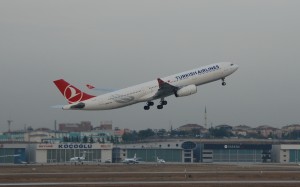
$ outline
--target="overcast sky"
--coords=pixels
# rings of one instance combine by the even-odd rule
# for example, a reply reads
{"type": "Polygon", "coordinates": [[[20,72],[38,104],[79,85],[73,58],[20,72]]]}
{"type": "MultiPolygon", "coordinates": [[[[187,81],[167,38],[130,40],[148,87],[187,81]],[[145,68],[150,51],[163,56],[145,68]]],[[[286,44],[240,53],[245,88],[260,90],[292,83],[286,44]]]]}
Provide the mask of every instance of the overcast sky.
{"type": "Polygon", "coordinates": [[[170,129],[170,123],[175,128],[188,123],[204,124],[204,109],[206,104],[208,112],[208,122],[214,125],[224,124],[235,125],[245,124],[254,127],[261,125],[270,125],[278,128],[288,124],[300,123],[300,89],[299,85],[300,57],[300,1],[296,0],[197,0],[193,1],[157,0],[84,1],[26,0],[22,1],[0,0],[0,104],[0,131],[7,131],[7,119],[13,120],[12,129],[24,128],[24,123],[28,126],[54,128],[54,119],[61,123],[69,123],[90,120],[95,127],[102,121],[112,120],[114,127],[137,129],[156,128],[170,129]],[[53,80],[63,78],[80,88],[92,94],[99,94],[85,89],[84,85],[88,83],[105,88],[123,88],[198,67],[222,61],[230,61],[239,65],[239,70],[226,79],[227,86],[223,87],[220,81],[198,87],[198,93],[189,97],[177,98],[173,96],[167,98],[168,104],[162,111],[152,107],[149,112],[143,110],[144,102],[124,108],[107,111],[63,111],[50,106],[67,103],[53,84],[53,80]]]}

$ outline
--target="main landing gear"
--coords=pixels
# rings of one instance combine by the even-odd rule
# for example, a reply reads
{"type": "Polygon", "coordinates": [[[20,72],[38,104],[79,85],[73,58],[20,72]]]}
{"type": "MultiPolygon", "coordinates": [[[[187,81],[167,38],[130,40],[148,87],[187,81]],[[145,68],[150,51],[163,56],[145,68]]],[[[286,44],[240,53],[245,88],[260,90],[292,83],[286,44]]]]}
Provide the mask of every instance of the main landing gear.
{"type": "Polygon", "coordinates": [[[163,106],[166,105],[167,105],[167,101],[166,101],[163,99],[162,98],[159,105],[157,105],[157,109],[163,109],[163,106]]]}
{"type": "Polygon", "coordinates": [[[154,104],[154,102],[150,101],[146,103],[146,106],[144,106],[144,110],[149,110],[151,105],[152,107],[154,104]]]}
{"type": "MultiPolygon", "coordinates": [[[[166,105],[167,105],[167,101],[166,101],[162,98],[159,105],[157,105],[157,109],[163,109],[163,106],[166,105]]],[[[144,110],[149,110],[151,106],[154,106],[154,102],[150,101],[149,102],[148,101],[144,107],[144,110]]]]}
{"type": "Polygon", "coordinates": [[[225,78],[222,78],[222,86],[225,86],[226,85],[225,78]]]}

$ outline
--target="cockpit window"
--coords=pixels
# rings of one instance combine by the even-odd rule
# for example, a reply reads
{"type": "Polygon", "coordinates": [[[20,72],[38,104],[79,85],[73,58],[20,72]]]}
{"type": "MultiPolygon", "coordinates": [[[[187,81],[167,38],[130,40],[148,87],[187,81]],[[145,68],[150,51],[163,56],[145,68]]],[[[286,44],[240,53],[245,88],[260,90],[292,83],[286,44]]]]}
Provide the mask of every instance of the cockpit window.
{"type": "Polygon", "coordinates": [[[231,64],[232,67],[234,64],[231,64]]]}

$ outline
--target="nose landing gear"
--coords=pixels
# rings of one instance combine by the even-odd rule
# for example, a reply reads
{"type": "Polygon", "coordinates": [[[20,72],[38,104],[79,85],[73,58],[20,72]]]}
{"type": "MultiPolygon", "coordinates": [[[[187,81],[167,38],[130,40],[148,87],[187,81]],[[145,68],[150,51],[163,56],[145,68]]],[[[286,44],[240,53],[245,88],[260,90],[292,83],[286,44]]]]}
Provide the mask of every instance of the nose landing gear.
{"type": "Polygon", "coordinates": [[[222,86],[225,86],[226,85],[225,78],[222,78],[222,86]]]}

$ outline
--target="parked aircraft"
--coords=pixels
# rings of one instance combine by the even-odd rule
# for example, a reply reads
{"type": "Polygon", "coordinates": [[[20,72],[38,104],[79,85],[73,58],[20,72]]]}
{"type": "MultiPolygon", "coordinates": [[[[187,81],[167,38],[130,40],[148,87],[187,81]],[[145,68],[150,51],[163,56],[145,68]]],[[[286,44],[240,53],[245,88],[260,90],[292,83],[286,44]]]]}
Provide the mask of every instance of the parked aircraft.
{"type": "Polygon", "coordinates": [[[159,157],[157,157],[157,163],[160,163],[164,164],[165,162],[165,160],[163,159],[159,159],[159,157]]]}
{"type": "Polygon", "coordinates": [[[135,164],[139,163],[138,158],[137,159],[136,155],[135,153],[133,158],[125,158],[122,162],[122,163],[131,164],[135,164]]]}
{"type": "Polygon", "coordinates": [[[22,154],[14,154],[12,155],[1,155],[0,158],[6,158],[13,157],[18,159],[15,161],[15,163],[20,164],[27,164],[27,162],[20,159],[21,155],[22,154]]]}
{"type": "Polygon", "coordinates": [[[62,106],[62,109],[67,110],[107,110],[119,108],[142,102],[147,102],[143,109],[148,110],[154,105],[154,100],[161,99],[156,109],[162,109],[167,104],[166,97],[173,95],[176,97],[182,97],[191,95],[197,93],[197,86],[219,80],[222,80],[222,85],[225,86],[225,78],[233,73],[238,69],[238,65],[232,63],[225,62],[221,63],[217,63],[176,74],[137,85],[97,96],[87,94],[62,79],[56,80],[54,82],[62,94],[70,104],[62,106]]]}
{"type": "Polygon", "coordinates": [[[86,151],[84,151],[82,156],[80,157],[74,157],[70,158],[70,162],[81,162],[85,160],[86,155],[86,151]]]}
{"type": "Polygon", "coordinates": [[[20,157],[22,155],[18,154],[14,154],[12,155],[1,155],[0,158],[3,157],[20,157]]]}

